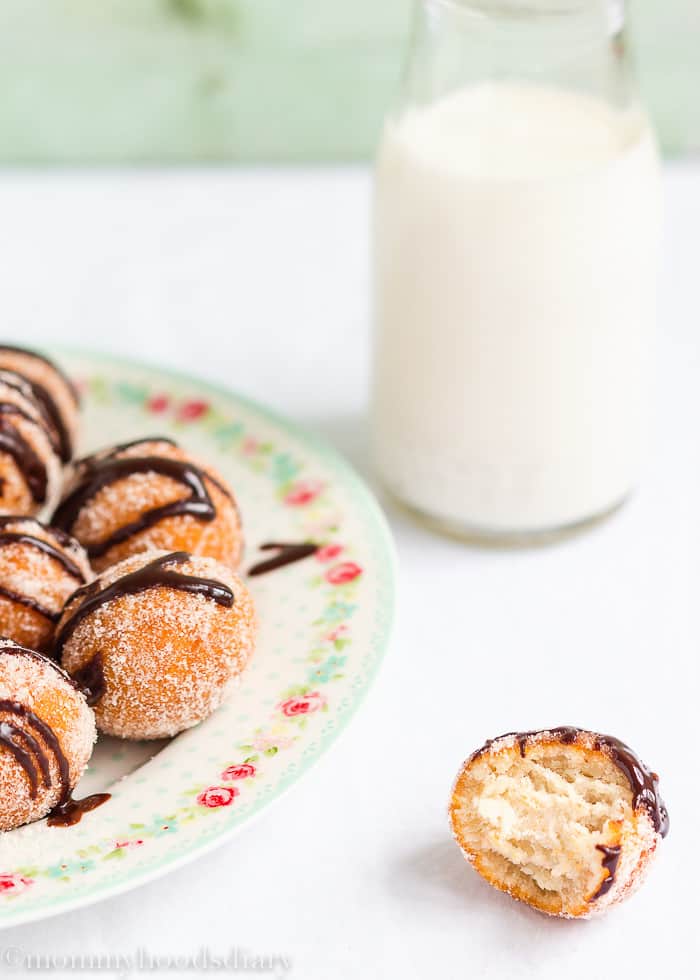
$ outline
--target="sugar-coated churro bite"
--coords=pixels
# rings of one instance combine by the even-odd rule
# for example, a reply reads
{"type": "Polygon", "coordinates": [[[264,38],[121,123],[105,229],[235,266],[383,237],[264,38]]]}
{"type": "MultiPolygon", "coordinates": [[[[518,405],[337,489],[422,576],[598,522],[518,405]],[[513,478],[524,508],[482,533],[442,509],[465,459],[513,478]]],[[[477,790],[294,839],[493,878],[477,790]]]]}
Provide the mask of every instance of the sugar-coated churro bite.
{"type": "Polygon", "coordinates": [[[101,732],[131,739],[154,739],[173,735],[200,722],[220,705],[238,680],[253,651],[256,625],[254,606],[247,588],[228,567],[209,558],[194,557],[185,553],[149,552],[128,557],[70,598],[57,629],[54,655],[88,693],[101,732]]]}
{"type": "Polygon", "coordinates": [[[0,370],[0,512],[33,516],[46,514],[55,504],[61,488],[61,460],[41,405],[26,379],[10,371],[0,370]]]}
{"type": "Polygon", "coordinates": [[[642,882],[661,839],[668,831],[668,814],[659,793],[658,780],[630,748],[616,738],[570,727],[510,734],[489,741],[466,760],[453,787],[449,810],[452,831],[465,857],[491,885],[547,914],[569,917],[585,917],[604,910],[629,896],[642,882]]]}
{"type": "Polygon", "coordinates": [[[163,437],[152,437],[113,447],[77,462],[67,484],[62,501],[54,514],[53,523],[75,536],[86,549],[96,571],[100,571],[131,555],[153,549],[180,551],[216,559],[235,569],[241,557],[243,542],[240,518],[232,492],[212,469],[197,462],[171,440],[163,437]]]}
{"type": "Polygon", "coordinates": [[[73,383],[54,362],[38,352],[8,345],[0,345],[0,371],[11,372],[20,377],[29,387],[33,399],[37,403],[51,442],[63,462],[67,462],[73,457],[79,429],[79,412],[80,402],[77,390],[73,383]]]}
{"type": "Polygon", "coordinates": [[[55,663],[42,655],[4,639],[0,639],[0,832],[40,819],[65,804],[88,763],[96,737],[94,717],[82,692],[55,663]]]}
{"type": "Polygon", "coordinates": [[[58,529],[47,526],[32,518],[6,515],[0,517],[0,634],[35,650],[47,652],[51,647],[55,625],[60,617],[66,600],[78,588],[91,580],[92,574],[85,552],[77,542],[58,529]]]}

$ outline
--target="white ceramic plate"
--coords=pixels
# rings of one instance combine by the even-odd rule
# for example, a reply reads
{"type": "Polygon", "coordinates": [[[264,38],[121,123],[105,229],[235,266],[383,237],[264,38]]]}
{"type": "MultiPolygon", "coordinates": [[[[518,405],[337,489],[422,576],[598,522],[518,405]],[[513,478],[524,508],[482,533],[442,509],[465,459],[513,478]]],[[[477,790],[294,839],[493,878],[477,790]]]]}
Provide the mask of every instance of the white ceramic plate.
{"type": "Polygon", "coordinates": [[[242,510],[247,544],[244,570],[260,557],[256,548],[267,540],[300,542],[311,539],[326,545],[317,555],[249,581],[261,622],[257,654],[232,699],[203,724],[167,743],[132,743],[102,738],[76,796],[108,788],[113,798],[72,828],[48,828],[44,821],[0,835],[0,927],[43,918],[132,888],[194,858],[244,826],[302,776],[335,739],[362,700],[386,648],[393,610],[393,549],[383,517],[367,489],[343,461],[311,437],[254,403],[197,381],[149,367],[94,355],[56,355],[84,391],[84,450],[145,435],[166,433],[218,468],[232,483],[242,510]]]}

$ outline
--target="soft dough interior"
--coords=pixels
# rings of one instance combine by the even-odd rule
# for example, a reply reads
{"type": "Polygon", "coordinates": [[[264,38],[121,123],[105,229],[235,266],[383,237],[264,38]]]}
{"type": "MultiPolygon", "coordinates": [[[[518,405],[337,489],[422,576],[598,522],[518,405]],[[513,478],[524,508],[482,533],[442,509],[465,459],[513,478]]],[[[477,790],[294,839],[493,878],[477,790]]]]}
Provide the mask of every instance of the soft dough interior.
{"type": "Polygon", "coordinates": [[[457,804],[454,814],[462,840],[482,871],[508,891],[535,900],[539,906],[555,912],[578,906],[592,898],[608,874],[603,862],[605,855],[598,846],[613,846],[619,841],[623,823],[633,818],[631,790],[624,774],[603,753],[586,751],[577,746],[526,744],[524,757],[517,746],[478,757],[461,778],[456,791],[457,804]]]}

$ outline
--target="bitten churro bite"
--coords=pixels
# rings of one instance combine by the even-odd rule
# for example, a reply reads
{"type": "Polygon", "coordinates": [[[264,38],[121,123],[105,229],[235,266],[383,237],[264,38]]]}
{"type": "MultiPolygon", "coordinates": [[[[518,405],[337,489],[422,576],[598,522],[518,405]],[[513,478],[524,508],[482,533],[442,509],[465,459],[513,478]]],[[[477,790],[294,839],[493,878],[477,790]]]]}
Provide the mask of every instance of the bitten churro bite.
{"type": "Polygon", "coordinates": [[[42,818],[55,809],[68,804],[71,792],[88,764],[96,737],[94,717],[82,692],[55,663],[42,655],[6,640],[0,641],[0,831],[8,830],[42,818]]]}
{"type": "Polygon", "coordinates": [[[77,390],[68,377],[50,360],[37,352],[7,345],[0,345],[0,370],[13,372],[22,377],[30,387],[34,399],[38,402],[52,441],[62,461],[67,463],[72,457],[79,427],[79,398],[77,390]]]}
{"type": "Polygon", "coordinates": [[[61,503],[54,514],[53,523],[75,536],[86,549],[96,571],[100,571],[131,555],[149,550],[183,551],[216,559],[235,569],[240,561],[243,544],[240,518],[233,494],[222,479],[211,468],[200,465],[170,439],[156,437],[116,446],[77,462],[61,503]]]}
{"type": "Polygon", "coordinates": [[[77,589],[91,580],[92,574],[85,552],[77,542],[60,530],[47,526],[32,518],[13,516],[0,516],[0,634],[35,650],[46,652],[51,648],[55,626],[61,615],[66,599],[77,589]]]}
{"type": "Polygon", "coordinates": [[[255,611],[249,591],[228,567],[213,560],[180,553],[150,552],[133,556],[112,567],[70,599],[57,629],[54,656],[88,693],[93,706],[100,731],[128,739],[153,739],[171,736],[200,722],[221,704],[239,678],[253,651],[255,635],[255,611]]]}
{"type": "Polygon", "coordinates": [[[10,371],[0,370],[0,511],[33,516],[47,513],[57,502],[61,484],[61,461],[41,404],[26,379],[10,371]]]}
{"type": "Polygon", "coordinates": [[[449,810],[453,833],[465,857],[491,885],[547,914],[569,917],[588,917],[628,897],[641,883],[662,837],[668,832],[668,815],[659,793],[657,776],[648,770],[629,747],[612,737],[567,726],[548,730],[504,735],[489,741],[466,760],[454,784],[449,810]]]}

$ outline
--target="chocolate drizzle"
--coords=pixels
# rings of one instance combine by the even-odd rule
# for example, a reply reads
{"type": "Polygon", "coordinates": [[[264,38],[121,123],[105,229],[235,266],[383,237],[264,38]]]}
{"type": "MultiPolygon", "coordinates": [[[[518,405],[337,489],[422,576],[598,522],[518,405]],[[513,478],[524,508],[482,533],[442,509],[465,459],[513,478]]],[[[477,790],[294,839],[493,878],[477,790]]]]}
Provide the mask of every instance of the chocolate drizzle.
{"type": "Polygon", "coordinates": [[[45,655],[29,648],[14,644],[0,647],[0,655],[9,655],[27,658],[48,666],[61,676],[61,677],[68,685],[77,690],[80,690],[79,686],[73,679],[56,661],[45,655]]]}
{"type": "Polygon", "coordinates": [[[317,551],[319,546],[311,542],[297,544],[271,542],[260,545],[260,551],[275,550],[279,553],[271,558],[253,565],[249,570],[249,576],[258,576],[301,560],[312,555],[317,551]]]}
{"type": "Polygon", "coordinates": [[[531,739],[539,735],[551,735],[563,744],[571,744],[577,741],[580,735],[589,735],[592,739],[592,748],[605,753],[625,775],[632,790],[634,807],[643,806],[648,812],[656,831],[664,838],[670,828],[668,812],[660,795],[657,774],[650,771],[629,746],[613,736],[591,733],[573,726],[560,726],[552,729],[521,732],[512,732],[487,741],[484,746],[475,753],[474,758],[488,751],[495,742],[505,738],[512,737],[516,739],[521,756],[525,757],[527,748],[531,739]]]}
{"type": "Polygon", "coordinates": [[[34,358],[51,368],[63,382],[68,390],[77,407],[80,403],[80,396],[76,387],[72,380],[48,357],[33,350],[11,345],[3,344],[0,347],[0,355],[4,352],[23,355],[34,358]]]}
{"type": "Polygon", "coordinates": [[[98,651],[84,666],[75,671],[73,676],[75,681],[83,692],[89,706],[94,707],[99,701],[105,692],[106,686],[105,682],[103,658],[102,653],[98,651]]]}
{"type": "Polygon", "coordinates": [[[214,580],[183,574],[167,569],[166,565],[184,564],[192,559],[186,552],[176,552],[160,556],[135,571],[124,576],[103,589],[98,580],[76,591],[67,604],[82,600],[60,629],[56,638],[53,653],[56,660],[60,660],[65,644],[83,620],[93,612],[110,602],[126,596],[161,587],[203,596],[229,609],[234,605],[234,595],[230,588],[222,583],[214,580]]]}
{"type": "MultiPolygon", "coordinates": [[[[74,561],[67,555],[49,542],[43,539],[22,531],[7,531],[1,530],[12,523],[21,523],[25,519],[11,515],[0,517],[0,550],[4,545],[20,544],[25,545],[47,555],[59,563],[70,576],[81,582],[85,582],[85,575],[74,561]]],[[[50,609],[31,596],[24,593],[18,593],[0,584],[0,595],[35,611],[53,622],[57,622],[61,614],[61,610],[54,610],[50,609]]],[[[64,540],[63,533],[55,536],[58,541],[64,540]]]]}
{"type": "Polygon", "coordinates": [[[49,424],[55,436],[52,440],[53,441],[61,459],[65,463],[71,459],[73,454],[73,446],[71,437],[65,423],[64,418],[54,399],[45,387],[36,382],[26,379],[29,385],[36,401],[40,406],[45,419],[49,424]]]}
{"type": "Polygon", "coordinates": [[[588,901],[593,901],[605,895],[611,888],[614,883],[617,867],[621,852],[621,845],[608,846],[599,844],[595,848],[603,854],[602,865],[607,871],[608,875],[601,883],[595,894],[590,897],[588,901]]]}
{"type": "Polygon", "coordinates": [[[9,420],[11,415],[23,417],[36,426],[37,422],[12,403],[0,403],[0,452],[4,452],[12,457],[25,480],[35,502],[44,503],[46,499],[47,486],[48,480],[46,467],[36,452],[17,429],[9,420]]]}
{"type": "Polygon", "coordinates": [[[111,797],[111,793],[98,793],[76,800],[71,796],[64,802],[56,806],[49,815],[47,825],[51,827],[64,827],[73,826],[79,822],[84,814],[93,810],[107,802],[111,797]]]}
{"type": "Polygon", "coordinates": [[[14,591],[0,584],[0,596],[4,597],[36,612],[50,621],[55,623],[60,619],[61,611],[53,610],[44,605],[34,598],[25,594],[14,591]]]}
{"type": "Polygon", "coordinates": [[[142,440],[115,447],[108,455],[88,457],[78,463],[79,483],[60,503],[52,522],[68,533],[73,529],[83,507],[103,488],[131,475],[139,473],[154,473],[165,476],[182,484],[190,490],[189,496],[146,511],[135,520],[118,529],[102,541],[87,545],[88,555],[93,558],[102,556],[114,546],[170,517],[189,515],[206,522],[215,520],[216,510],[206,485],[208,479],[230,497],[227,490],[193,463],[168,457],[152,456],[138,457],[134,456],[120,457],[116,454],[143,442],[152,441],[173,443],[169,440],[160,439],[142,440]]]}
{"type": "MultiPolygon", "coordinates": [[[[24,532],[0,531],[0,548],[7,544],[20,543],[28,546],[49,556],[60,564],[69,575],[79,581],[85,581],[85,576],[79,567],[70,557],[46,540],[24,532]]],[[[9,523],[15,521],[20,521],[24,519],[8,515],[8,517],[0,517],[0,530],[9,523]]]]}
{"type": "MultiPolygon", "coordinates": [[[[29,778],[31,799],[37,798],[40,774],[45,788],[51,788],[52,781],[48,755],[53,754],[58,769],[60,786],[58,805],[64,804],[70,797],[70,775],[68,761],[52,728],[27,707],[10,699],[2,699],[0,703],[0,714],[8,713],[20,719],[40,737],[40,741],[32,733],[12,722],[0,721],[0,743],[8,747],[29,778]]],[[[67,684],[77,691],[77,685],[60,666],[40,653],[18,645],[0,646],[0,655],[19,656],[50,667],[67,684]]]]}
{"type": "MultiPolygon", "coordinates": [[[[16,368],[7,368],[7,373],[12,373],[18,378],[20,383],[13,383],[6,378],[5,382],[16,388],[26,397],[31,396],[41,413],[51,442],[63,462],[67,462],[72,458],[73,450],[72,440],[64,416],[50,391],[42,384],[28,377],[16,368]]],[[[62,381],[77,407],[80,401],[76,387],[54,362],[35,351],[8,345],[0,345],[0,358],[2,353],[17,354],[30,357],[41,362],[53,370],[57,377],[62,381]]]]}
{"type": "MultiPolygon", "coordinates": [[[[57,804],[50,813],[47,821],[49,826],[71,826],[79,822],[83,814],[96,808],[111,799],[110,793],[98,793],[76,801],[71,795],[69,765],[54,731],[32,711],[16,701],[6,699],[0,701],[0,714],[9,714],[23,722],[26,727],[21,727],[13,721],[0,721],[0,745],[4,745],[12,754],[27,776],[29,782],[31,799],[35,799],[38,793],[40,776],[45,789],[52,786],[50,763],[50,753],[54,757],[59,772],[60,792],[57,804]]],[[[11,655],[25,657],[49,666],[72,688],[78,689],[77,683],[56,663],[43,655],[24,647],[14,646],[0,647],[0,655],[11,655]]]]}
{"type": "Polygon", "coordinates": [[[53,786],[49,763],[50,755],[54,757],[58,768],[60,789],[58,804],[65,803],[69,796],[70,788],[69,766],[58,739],[52,728],[30,709],[18,702],[8,699],[0,699],[0,714],[10,714],[16,717],[41,738],[14,722],[0,721],[0,743],[8,748],[27,775],[29,781],[31,798],[36,799],[40,774],[47,789],[53,786]]]}
{"type": "Polygon", "coordinates": [[[70,435],[66,427],[63,416],[53,398],[45,387],[13,370],[0,368],[0,382],[11,389],[16,391],[25,399],[32,403],[41,417],[44,429],[54,449],[59,455],[63,462],[68,462],[72,457],[72,443],[70,435]]]}
{"type": "Polygon", "coordinates": [[[114,445],[111,449],[103,453],[90,455],[78,461],[80,463],[90,462],[99,456],[99,458],[114,458],[123,452],[142,445],[156,443],[162,443],[177,448],[178,444],[175,440],[169,437],[160,435],[161,436],[151,436],[141,437],[114,445]]]}

